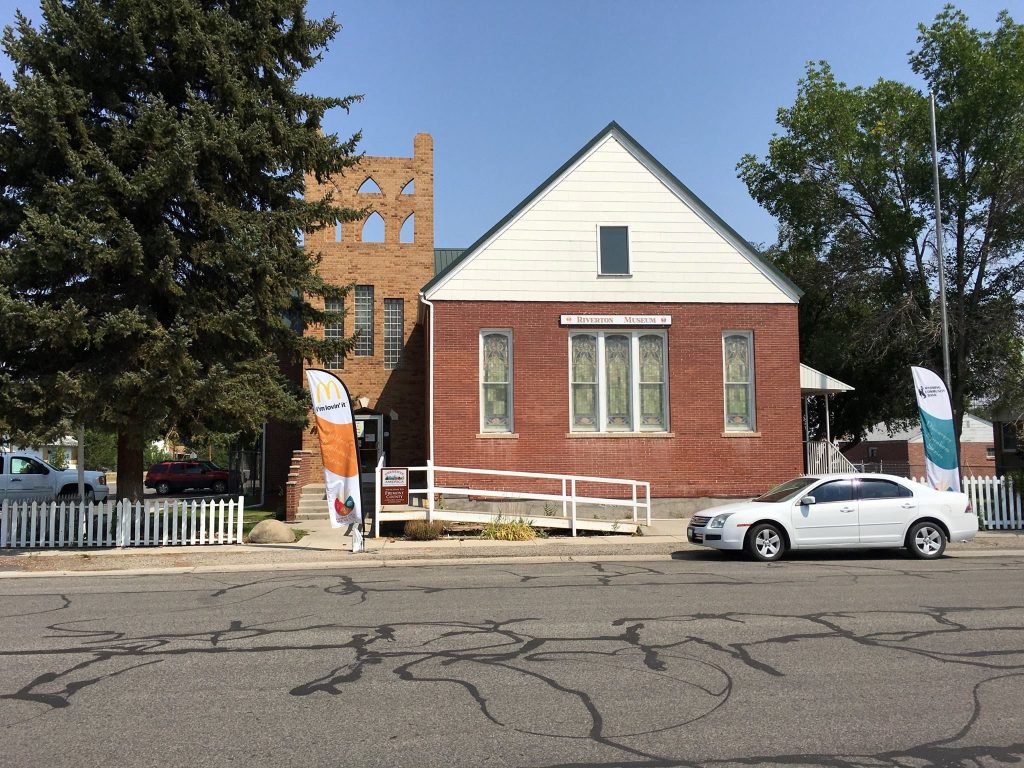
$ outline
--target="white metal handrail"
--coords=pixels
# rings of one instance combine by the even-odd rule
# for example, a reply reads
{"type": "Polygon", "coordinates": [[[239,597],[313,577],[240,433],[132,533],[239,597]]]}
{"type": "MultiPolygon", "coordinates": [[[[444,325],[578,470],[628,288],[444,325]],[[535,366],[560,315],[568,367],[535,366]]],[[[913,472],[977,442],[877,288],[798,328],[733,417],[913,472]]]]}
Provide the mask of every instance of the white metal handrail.
{"type": "MultiPolygon", "coordinates": [[[[409,487],[409,495],[423,495],[426,499],[426,515],[428,522],[433,520],[435,512],[435,495],[447,493],[452,495],[562,502],[562,517],[569,518],[572,535],[576,536],[578,504],[585,503],[632,508],[632,521],[637,522],[642,509],[647,525],[651,524],[650,482],[616,478],[607,478],[550,473],[437,466],[428,461],[424,466],[408,467],[409,472],[426,472],[427,486],[420,488],[409,487]],[[509,491],[437,485],[435,480],[437,472],[482,476],[552,480],[561,482],[562,494],[527,491],[509,491]],[[631,498],[620,498],[581,496],[577,493],[577,483],[592,483],[631,487],[631,498]],[[643,492],[642,497],[638,492],[641,488],[643,492]]],[[[377,466],[375,492],[374,536],[379,536],[380,514],[383,508],[381,500],[380,481],[383,464],[382,460],[377,466]]]]}
{"type": "Polygon", "coordinates": [[[806,474],[824,474],[857,472],[856,467],[840,450],[835,444],[827,441],[806,441],[806,474]]]}

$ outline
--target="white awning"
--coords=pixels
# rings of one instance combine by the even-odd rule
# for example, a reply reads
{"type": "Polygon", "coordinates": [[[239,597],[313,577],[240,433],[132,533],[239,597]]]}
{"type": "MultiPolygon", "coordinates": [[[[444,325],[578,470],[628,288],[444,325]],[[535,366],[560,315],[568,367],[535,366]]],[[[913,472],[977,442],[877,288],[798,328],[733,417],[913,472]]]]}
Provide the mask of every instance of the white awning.
{"type": "Polygon", "coordinates": [[[827,394],[854,391],[854,387],[801,363],[800,368],[801,390],[802,395],[827,394]]]}

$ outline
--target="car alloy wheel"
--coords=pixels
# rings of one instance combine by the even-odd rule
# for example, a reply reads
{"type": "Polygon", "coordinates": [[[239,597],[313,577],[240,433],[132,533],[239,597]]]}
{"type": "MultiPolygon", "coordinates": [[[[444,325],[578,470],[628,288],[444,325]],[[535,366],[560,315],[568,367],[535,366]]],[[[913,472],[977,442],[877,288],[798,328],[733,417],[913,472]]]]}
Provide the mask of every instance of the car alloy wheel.
{"type": "Polygon", "coordinates": [[[782,534],[773,524],[763,524],[753,528],[750,532],[748,540],[748,551],[757,560],[767,562],[778,560],[784,552],[785,544],[782,534]]]}
{"type": "Polygon", "coordinates": [[[945,549],[946,541],[944,533],[935,523],[923,522],[914,526],[908,535],[908,545],[912,554],[921,559],[934,559],[940,557],[945,549]]]}
{"type": "Polygon", "coordinates": [[[212,485],[212,489],[215,493],[220,494],[226,493],[227,488],[227,484],[223,481],[215,481],[212,485]]]}
{"type": "Polygon", "coordinates": [[[161,482],[156,485],[156,490],[158,494],[162,495],[166,495],[171,492],[171,488],[168,482],[161,482]]]}

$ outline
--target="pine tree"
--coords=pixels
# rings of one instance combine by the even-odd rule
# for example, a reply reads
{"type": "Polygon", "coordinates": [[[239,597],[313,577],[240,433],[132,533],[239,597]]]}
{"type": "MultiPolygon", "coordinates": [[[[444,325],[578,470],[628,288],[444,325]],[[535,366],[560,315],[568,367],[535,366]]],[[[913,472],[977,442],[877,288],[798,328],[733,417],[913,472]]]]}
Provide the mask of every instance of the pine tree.
{"type": "Polygon", "coordinates": [[[280,364],[348,352],[352,339],[320,342],[295,332],[295,325],[335,319],[316,307],[343,292],[324,283],[296,235],[358,214],[333,207],[330,199],[303,200],[305,174],[323,179],[356,163],[358,133],[345,141],[319,130],[326,110],[349,107],[360,97],[324,98],[299,92],[298,78],[316,64],[339,28],[334,18],[307,19],[304,0],[43,0],[41,24],[34,28],[21,13],[2,41],[16,68],[11,84],[0,79],[0,397],[0,421],[10,429],[40,432],[66,420],[118,433],[119,496],[140,496],[144,438],[175,428],[185,438],[210,432],[255,433],[269,416],[301,423],[307,412],[302,393],[281,374],[280,364]]]}

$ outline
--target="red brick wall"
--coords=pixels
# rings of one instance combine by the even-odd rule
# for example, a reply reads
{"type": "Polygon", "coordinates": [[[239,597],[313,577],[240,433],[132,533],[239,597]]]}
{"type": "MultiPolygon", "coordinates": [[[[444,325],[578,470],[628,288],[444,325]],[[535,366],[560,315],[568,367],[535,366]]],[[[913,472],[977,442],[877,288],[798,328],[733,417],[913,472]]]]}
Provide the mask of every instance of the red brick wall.
{"type": "Polygon", "coordinates": [[[285,509],[287,522],[295,520],[301,494],[302,487],[306,485],[323,482],[322,466],[319,462],[319,452],[315,455],[308,451],[296,450],[293,454],[285,487],[286,503],[285,509]]]}
{"type": "Polygon", "coordinates": [[[745,496],[761,492],[802,472],[802,438],[797,307],[789,305],[653,304],[644,305],[470,302],[437,301],[435,337],[435,462],[439,465],[552,472],[651,481],[653,497],[745,496]],[[671,437],[569,437],[568,358],[568,329],[559,325],[560,314],[626,313],[672,315],[672,325],[667,330],[669,357],[669,412],[671,437]],[[512,328],[514,425],[518,438],[479,438],[479,331],[483,328],[512,328]],[[722,353],[723,330],[754,330],[757,437],[724,437],[722,353]]]}
{"type": "MultiPolygon", "coordinates": [[[[844,455],[852,462],[859,466],[863,463],[867,471],[879,471],[894,474],[901,474],[916,478],[924,477],[926,473],[923,443],[910,443],[903,441],[865,441],[843,451],[844,455]],[[876,450],[873,458],[869,452],[872,448],[876,450]]],[[[995,461],[987,456],[987,449],[993,445],[980,443],[961,443],[960,447],[961,475],[966,476],[994,476],[996,472],[995,461]]]]}

